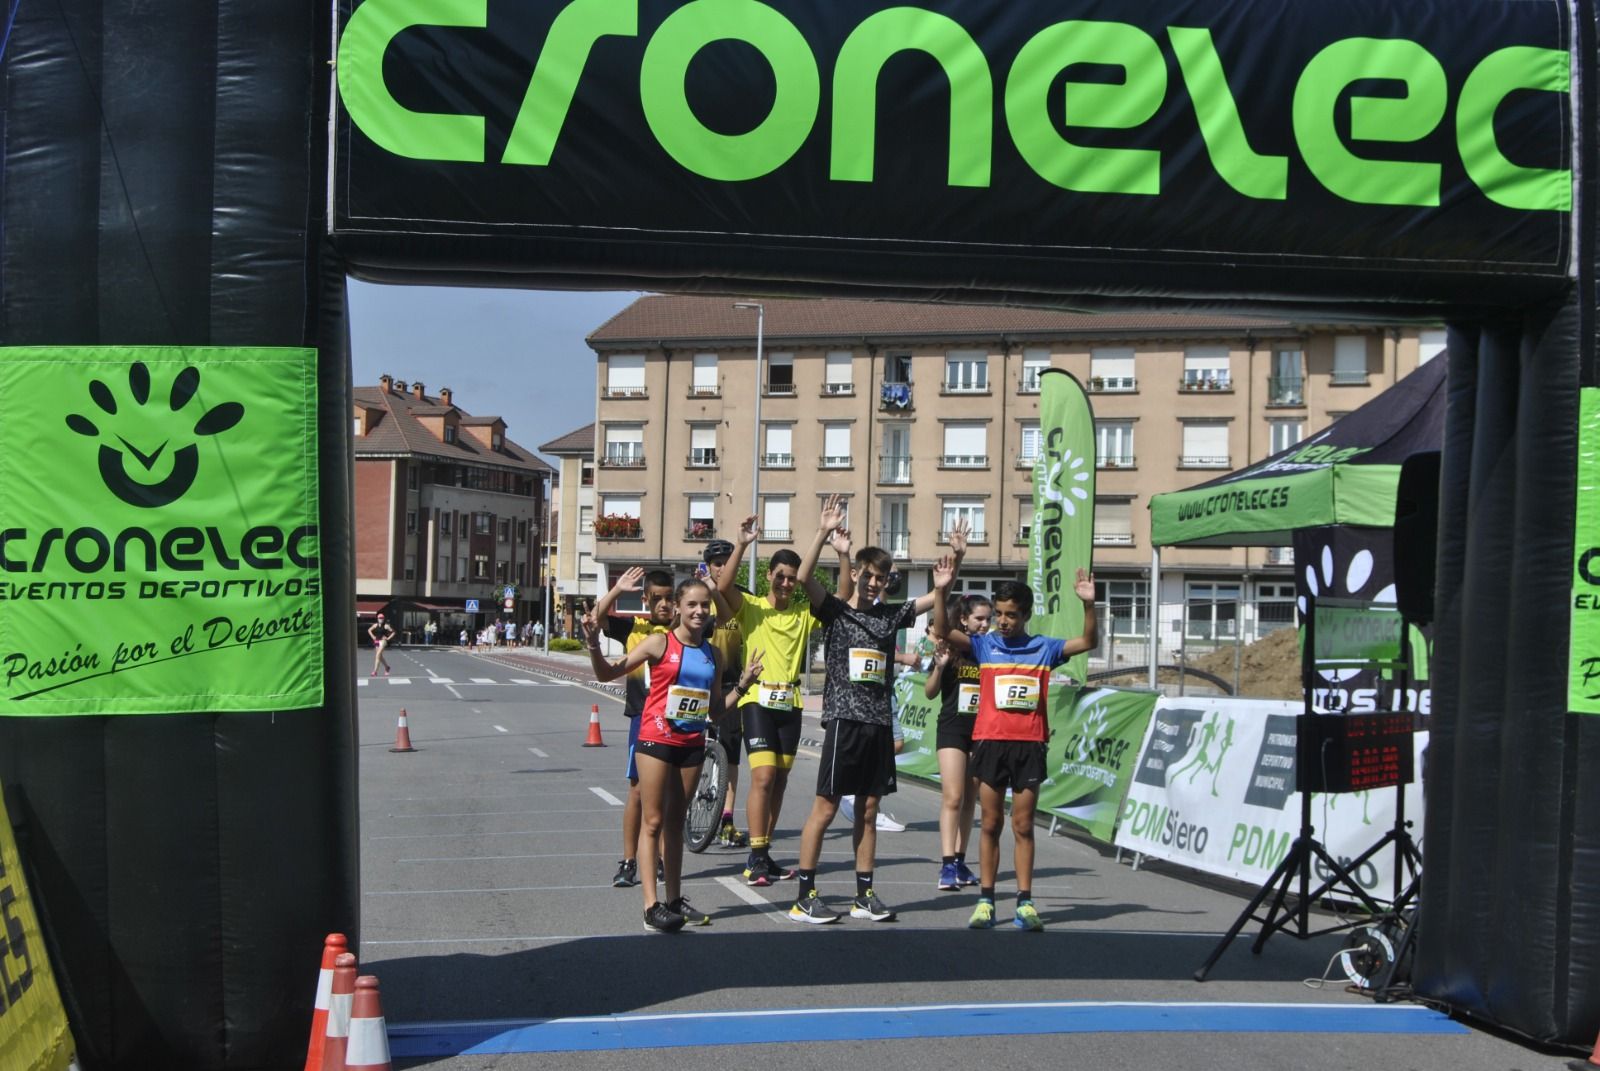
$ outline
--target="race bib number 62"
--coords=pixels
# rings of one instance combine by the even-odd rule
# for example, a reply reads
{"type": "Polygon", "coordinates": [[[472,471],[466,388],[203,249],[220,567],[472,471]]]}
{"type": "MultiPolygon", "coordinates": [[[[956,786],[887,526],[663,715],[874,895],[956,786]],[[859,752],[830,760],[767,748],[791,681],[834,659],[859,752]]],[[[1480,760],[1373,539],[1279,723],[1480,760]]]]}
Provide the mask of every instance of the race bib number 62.
{"type": "Polygon", "coordinates": [[[1002,711],[1021,713],[1032,713],[1037,709],[1040,696],[1040,683],[1037,678],[1023,675],[997,675],[994,679],[994,699],[996,708],[1002,711]]]}

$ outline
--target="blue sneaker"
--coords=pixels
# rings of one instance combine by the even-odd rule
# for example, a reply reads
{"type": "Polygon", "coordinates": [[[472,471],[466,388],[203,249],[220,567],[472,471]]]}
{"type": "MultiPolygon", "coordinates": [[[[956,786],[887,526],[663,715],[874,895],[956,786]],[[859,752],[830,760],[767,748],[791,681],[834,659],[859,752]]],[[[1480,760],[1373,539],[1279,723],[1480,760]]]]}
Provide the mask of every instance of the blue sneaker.
{"type": "Polygon", "coordinates": [[[946,863],[941,866],[937,885],[937,889],[941,891],[958,891],[961,885],[958,869],[954,863],[946,863]]]}
{"type": "Polygon", "coordinates": [[[971,871],[964,862],[959,862],[956,866],[960,884],[964,886],[976,886],[980,884],[978,876],[971,871]]]}

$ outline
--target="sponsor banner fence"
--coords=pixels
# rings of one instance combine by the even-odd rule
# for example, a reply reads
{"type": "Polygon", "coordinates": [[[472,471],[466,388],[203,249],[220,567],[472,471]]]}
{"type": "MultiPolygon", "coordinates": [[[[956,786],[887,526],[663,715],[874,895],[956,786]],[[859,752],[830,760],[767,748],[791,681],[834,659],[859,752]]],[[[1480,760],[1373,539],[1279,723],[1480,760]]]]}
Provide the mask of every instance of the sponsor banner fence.
{"type": "Polygon", "coordinates": [[[1573,712],[1600,714],[1600,387],[1584,387],[1581,391],[1577,466],[1574,556],[1570,636],[1568,704],[1573,712]]]}
{"type": "Polygon", "coordinates": [[[315,350],[278,348],[42,347],[0,349],[0,578],[0,715],[59,715],[275,710],[318,706],[323,700],[321,569],[319,560],[315,350]]]}
{"type": "MultiPolygon", "coordinates": [[[[1293,702],[1210,697],[1178,697],[1158,701],[1121,814],[1114,844],[1153,857],[1257,885],[1265,881],[1284,857],[1300,829],[1300,800],[1295,791],[1296,719],[1303,707],[1293,702]]],[[[1381,789],[1365,792],[1312,796],[1312,822],[1319,840],[1336,859],[1351,861],[1394,824],[1395,790],[1381,789]]],[[[1352,875],[1378,901],[1390,900],[1393,889],[1394,850],[1387,849],[1352,875]]],[[[1423,806],[1421,784],[1406,785],[1406,813],[1417,836],[1422,828],[1423,806]]],[[[1428,734],[1419,732],[1414,742],[1419,770],[1428,734]]]]}
{"type": "Polygon", "coordinates": [[[23,871],[9,818],[0,793],[0,1069],[7,1071],[66,1071],[72,1061],[74,1045],[23,871]]]}

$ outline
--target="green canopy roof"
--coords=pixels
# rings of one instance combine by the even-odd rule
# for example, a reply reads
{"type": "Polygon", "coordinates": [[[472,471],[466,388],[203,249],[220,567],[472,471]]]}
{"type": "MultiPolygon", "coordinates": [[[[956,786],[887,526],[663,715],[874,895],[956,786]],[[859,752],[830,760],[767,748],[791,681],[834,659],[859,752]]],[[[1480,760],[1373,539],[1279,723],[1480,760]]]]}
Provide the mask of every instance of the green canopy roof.
{"type": "Polygon", "coordinates": [[[1413,454],[1441,449],[1444,417],[1445,360],[1442,355],[1425,364],[1385,392],[1305,441],[1255,464],[1185,490],[1156,495],[1151,498],[1152,542],[1156,545],[1290,546],[1294,529],[1339,524],[1376,527],[1392,527],[1401,462],[1413,454]]]}

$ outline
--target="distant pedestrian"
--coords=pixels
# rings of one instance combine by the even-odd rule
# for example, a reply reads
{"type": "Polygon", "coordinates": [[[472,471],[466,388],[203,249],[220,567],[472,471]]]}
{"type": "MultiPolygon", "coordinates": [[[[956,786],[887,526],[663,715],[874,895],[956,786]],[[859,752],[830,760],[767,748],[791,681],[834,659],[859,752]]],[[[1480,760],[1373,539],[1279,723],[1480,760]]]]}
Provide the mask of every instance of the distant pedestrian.
{"type": "Polygon", "coordinates": [[[536,621],[532,623],[532,636],[533,644],[537,646],[542,645],[544,630],[541,622],[536,621]]]}
{"type": "Polygon", "coordinates": [[[379,612],[373,625],[369,627],[368,632],[375,645],[375,657],[370,676],[376,677],[380,664],[385,676],[390,675],[390,667],[384,656],[387,645],[393,638],[395,634],[394,629],[388,623],[383,614],[379,612]]]}

